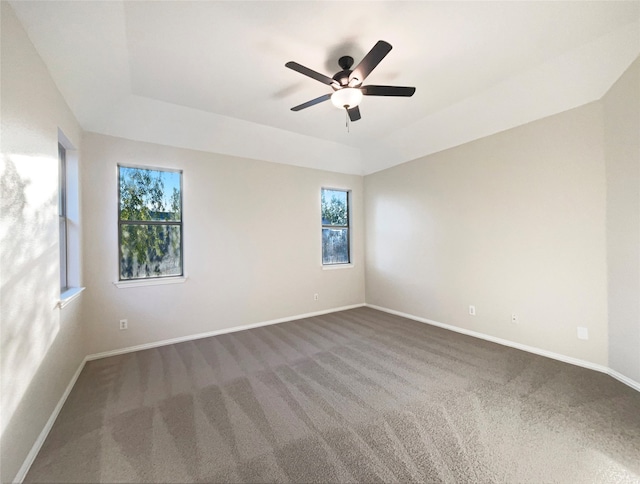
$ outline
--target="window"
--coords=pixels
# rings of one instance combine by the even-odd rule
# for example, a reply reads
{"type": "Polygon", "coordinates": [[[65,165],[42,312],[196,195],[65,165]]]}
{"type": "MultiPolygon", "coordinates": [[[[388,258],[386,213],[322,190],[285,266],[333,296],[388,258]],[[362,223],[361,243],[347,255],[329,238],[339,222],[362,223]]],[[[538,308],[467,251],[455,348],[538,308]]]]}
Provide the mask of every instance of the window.
{"type": "Polygon", "coordinates": [[[59,164],[59,184],[58,197],[59,219],[59,236],[60,258],[60,290],[61,294],[69,289],[68,274],[68,246],[67,242],[68,238],[67,200],[67,185],[66,180],[67,176],[66,157],[66,151],[62,144],[58,144],[59,164]]]}
{"type": "Polygon", "coordinates": [[[182,172],[166,170],[118,166],[119,190],[118,228],[119,242],[120,280],[144,279],[183,275],[182,190],[182,172]]]}
{"type": "Polygon", "coordinates": [[[61,309],[78,297],[85,288],[81,286],[80,267],[80,220],[78,179],[79,175],[79,162],[78,153],[71,142],[59,128],[58,131],[58,209],[59,219],[60,299],[57,306],[61,309]]]}
{"type": "Polygon", "coordinates": [[[322,188],[321,193],[322,237],[322,259],[323,265],[344,264],[350,263],[350,252],[349,248],[350,244],[349,229],[349,192],[344,190],[328,189],[322,188]]]}

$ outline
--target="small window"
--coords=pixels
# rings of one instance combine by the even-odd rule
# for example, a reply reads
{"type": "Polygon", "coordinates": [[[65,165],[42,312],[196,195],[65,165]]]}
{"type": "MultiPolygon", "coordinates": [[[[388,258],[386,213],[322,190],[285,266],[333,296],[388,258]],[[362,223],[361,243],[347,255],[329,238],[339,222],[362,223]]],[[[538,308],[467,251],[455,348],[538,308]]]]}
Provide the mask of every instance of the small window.
{"type": "Polygon", "coordinates": [[[118,166],[119,188],[119,242],[120,280],[144,279],[183,275],[182,187],[182,172],[165,170],[118,166]]]}
{"type": "Polygon", "coordinates": [[[58,197],[59,219],[59,237],[60,259],[60,290],[61,294],[69,289],[68,274],[68,229],[67,206],[67,185],[66,180],[67,176],[66,157],[66,149],[60,144],[58,144],[59,162],[59,184],[58,197]]]}
{"type": "Polygon", "coordinates": [[[344,190],[328,189],[322,188],[321,193],[322,237],[322,259],[323,265],[346,264],[350,263],[350,245],[349,222],[349,192],[344,190]]]}

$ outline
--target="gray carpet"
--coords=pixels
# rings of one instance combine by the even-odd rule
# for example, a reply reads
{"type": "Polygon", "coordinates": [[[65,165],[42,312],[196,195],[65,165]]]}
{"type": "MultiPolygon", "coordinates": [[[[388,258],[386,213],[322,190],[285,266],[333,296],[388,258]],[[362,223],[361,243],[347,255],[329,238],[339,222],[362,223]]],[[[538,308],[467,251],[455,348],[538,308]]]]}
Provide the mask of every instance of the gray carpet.
{"type": "Polygon", "coordinates": [[[640,482],[640,394],[606,375],[365,308],[331,314],[88,362],[25,481],[30,482],[504,482],[614,483],[640,482]]]}

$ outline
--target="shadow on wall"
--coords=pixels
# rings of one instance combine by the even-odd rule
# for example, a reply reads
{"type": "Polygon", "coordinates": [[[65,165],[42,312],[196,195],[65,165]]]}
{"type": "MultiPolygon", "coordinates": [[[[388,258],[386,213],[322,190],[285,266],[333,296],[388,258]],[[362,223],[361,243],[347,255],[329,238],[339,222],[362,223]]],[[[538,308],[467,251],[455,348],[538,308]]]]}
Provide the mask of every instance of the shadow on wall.
{"type": "Polygon", "coordinates": [[[2,418],[0,430],[0,438],[4,438],[5,430],[43,362],[60,329],[60,316],[56,306],[59,295],[59,256],[57,212],[57,180],[58,160],[48,157],[5,155],[2,161],[2,170],[0,181],[2,192],[0,235],[1,252],[0,257],[1,275],[0,292],[2,300],[0,311],[2,328],[0,360],[2,377],[0,391],[2,418]]]}

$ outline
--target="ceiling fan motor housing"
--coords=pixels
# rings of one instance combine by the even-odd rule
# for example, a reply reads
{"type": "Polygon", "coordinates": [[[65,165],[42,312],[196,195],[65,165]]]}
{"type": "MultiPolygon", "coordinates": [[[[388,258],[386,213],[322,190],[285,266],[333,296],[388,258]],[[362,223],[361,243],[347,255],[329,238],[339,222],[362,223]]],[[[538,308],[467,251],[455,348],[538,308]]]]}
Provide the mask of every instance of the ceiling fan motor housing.
{"type": "MultiPolygon", "coordinates": [[[[352,72],[353,71],[349,69],[353,66],[354,61],[353,57],[349,56],[342,56],[338,61],[339,66],[344,70],[340,71],[333,76],[333,79],[337,81],[341,87],[346,87],[349,83],[349,77],[352,72]]],[[[334,91],[338,89],[334,87],[334,91]]]]}

